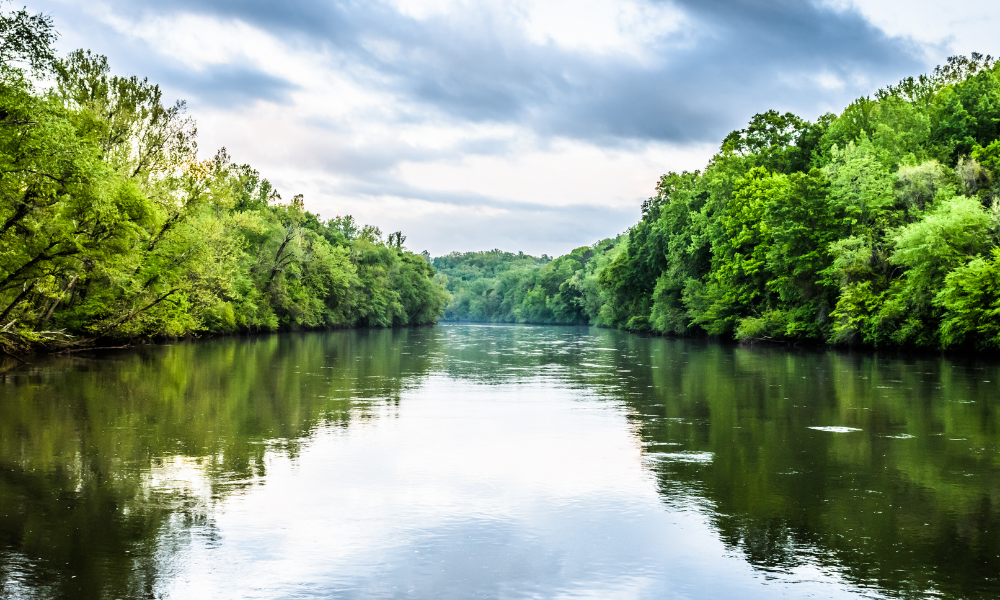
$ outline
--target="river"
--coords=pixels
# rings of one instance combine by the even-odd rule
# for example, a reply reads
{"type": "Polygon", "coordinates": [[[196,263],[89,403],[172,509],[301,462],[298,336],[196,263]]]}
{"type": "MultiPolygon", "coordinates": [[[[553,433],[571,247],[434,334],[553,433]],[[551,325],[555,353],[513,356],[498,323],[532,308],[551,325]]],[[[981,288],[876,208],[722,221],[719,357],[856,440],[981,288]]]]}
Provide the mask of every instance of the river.
{"type": "Polygon", "coordinates": [[[647,337],[587,327],[442,325],[432,328],[301,333],[213,340],[38,360],[0,372],[0,598],[557,598],[635,599],[879,598],[1000,598],[1000,366],[999,362],[751,347],[647,337]]]}

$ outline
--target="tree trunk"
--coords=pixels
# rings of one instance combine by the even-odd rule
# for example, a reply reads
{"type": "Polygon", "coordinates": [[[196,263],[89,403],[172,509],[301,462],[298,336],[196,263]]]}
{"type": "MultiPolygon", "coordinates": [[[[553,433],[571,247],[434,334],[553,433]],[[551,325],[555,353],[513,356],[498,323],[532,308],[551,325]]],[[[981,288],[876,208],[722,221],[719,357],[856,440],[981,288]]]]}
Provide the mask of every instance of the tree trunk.
{"type": "Polygon", "coordinates": [[[28,285],[26,285],[22,291],[6,309],[0,315],[0,322],[4,321],[10,313],[33,289],[37,281],[37,280],[28,285]]]}
{"type": "Polygon", "coordinates": [[[127,315],[118,321],[110,325],[98,333],[98,337],[127,322],[142,313],[154,307],[169,296],[178,291],[178,288],[174,288],[169,291],[144,307],[127,315]]]}
{"type": "Polygon", "coordinates": [[[39,326],[42,327],[47,323],[62,300],[68,293],[71,293],[78,279],[78,275],[74,274],[67,286],[59,297],[57,297],[52,305],[45,314],[39,326]]]}

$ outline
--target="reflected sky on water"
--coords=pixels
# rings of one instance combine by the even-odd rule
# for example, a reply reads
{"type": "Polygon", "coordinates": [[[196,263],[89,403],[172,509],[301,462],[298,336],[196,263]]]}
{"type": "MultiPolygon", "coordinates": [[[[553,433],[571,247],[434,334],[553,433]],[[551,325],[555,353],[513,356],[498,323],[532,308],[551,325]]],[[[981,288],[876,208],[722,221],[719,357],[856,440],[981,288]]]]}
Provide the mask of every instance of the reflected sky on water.
{"type": "Polygon", "coordinates": [[[635,336],[596,328],[445,325],[397,331],[363,330],[221,339],[11,365],[0,376],[0,596],[15,598],[993,598],[1000,596],[1000,363],[756,348],[635,336]]]}

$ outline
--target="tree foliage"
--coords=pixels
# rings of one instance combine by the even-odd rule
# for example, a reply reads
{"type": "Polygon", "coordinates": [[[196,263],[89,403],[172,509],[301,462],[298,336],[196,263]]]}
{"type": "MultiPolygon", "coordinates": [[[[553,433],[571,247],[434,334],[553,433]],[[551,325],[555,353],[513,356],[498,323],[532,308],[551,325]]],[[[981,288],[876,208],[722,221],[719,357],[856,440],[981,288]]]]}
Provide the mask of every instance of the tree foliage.
{"type": "Polygon", "coordinates": [[[50,49],[54,34],[48,18],[19,12],[0,16],[0,51],[4,60],[0,77],[0,327],[5,345],[41,344],[55,346],[92,343],[103,338],[128,338],[321,327],[412,325],[436,322],[448,295],[425,259],[404,249],[405,236],[396,231],[385,242],[375,226],[358,227],[350,215],[326,221],[307,211],[301,194],[287,203],[253,167],[234,163],[224,148],[207,160],[198,159],[195,122],[186,115],[184,102],[166,104],[160,87],[143,78],[113,76],[104,57],[80,50],[57,60],[50,49]],[[37,70],[33,78],[15,63],[17,59],[37,70]],[[36,88],[39,73],[49,85],[36,88]]]}
{"type": "Polygon", "coordinates": [[[605,301],[596,276],[614,256],[621,244],[620,238],[603,240],[589,247],[582,247],[554,260],[546,256],[537,257],[494,250],[483,252],[454,253],[433,259],[433,265],[446,284],[453,297],[445,312],[445,320],[521,323],[580,324],[602,322],[600,313],[605,301]]]}
{"type": "MultiPolygon", "coordinates": [[[[592,261],[565,282],[583,294],[568,300],[564,288],[545,287],[544,276],[561,278],[566,261],[579,261],[583,248],[543,265],[518,266],[510,259],[511,273],[461,273],[461,284],[448,280],[456,298],[448,310],[453,317],[528,322],[580,322],[674,335],[701,335],[883,347],[998,348],[997,252],[1000,239],[1000,67],[990,56],[953,57],[930,74],[907,79],[852,102],[840,115],[824,114],[814,122],[772,110],[755,115],[746,128],[731,132],[703,171],[664,174],[653,196],[643,203],[641,218],[599,262],[592,261]],[[559,309],[573,302],[587,308],[576,312],[559,309]]],[[[473,260],[454,256],[436,259],[435,265],[473,260]]]]}
{"type": "Polygon", "coordinates": [[[704,172],[665,175],[618,258],[598,276],[611,299],[612,325],[684,335],[701,333],[751,339],[804,340],[877,346],[999,346],[989,317],[996,314],[993,274],[1000,224],[1000,140],[1000,69],[992,59],[973,53],[972,58],[954,57],[933,73],[880,90],[875,98],[860,98],[838,115],[824,115],[815,123],[772,110],[755,116],[747,128],[730,134],[704,172]]]}

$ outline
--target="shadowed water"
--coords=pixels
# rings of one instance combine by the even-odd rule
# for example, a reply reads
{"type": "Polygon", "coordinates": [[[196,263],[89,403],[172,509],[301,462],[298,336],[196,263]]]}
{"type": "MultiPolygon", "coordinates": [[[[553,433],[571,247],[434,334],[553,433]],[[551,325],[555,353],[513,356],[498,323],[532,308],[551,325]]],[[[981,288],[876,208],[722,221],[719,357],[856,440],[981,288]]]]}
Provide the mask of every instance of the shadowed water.
{"type": "Polygon", "coordinates": [[[749,348],[636,336],[594,328],[448,325],[414,330],[363,330],[226,339],[39,361],[0,372],[0,598],[1000,598],[1000,363],[749,348]]]}

